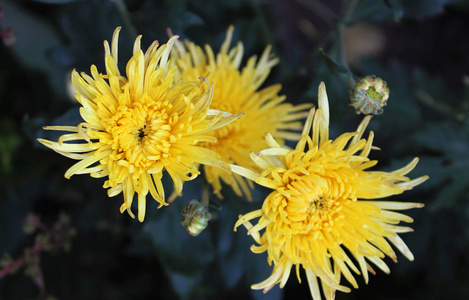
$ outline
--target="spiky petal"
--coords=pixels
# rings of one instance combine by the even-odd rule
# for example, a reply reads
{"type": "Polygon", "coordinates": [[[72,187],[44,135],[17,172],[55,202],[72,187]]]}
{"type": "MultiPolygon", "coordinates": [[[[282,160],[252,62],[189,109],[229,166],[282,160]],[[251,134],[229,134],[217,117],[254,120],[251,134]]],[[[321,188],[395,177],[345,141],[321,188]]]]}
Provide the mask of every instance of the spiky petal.
{"type": "MultiPolygon", "coordinates": [[[[259,59],[252,57],[248,59],[246,65],[242,66],[242,62],[244,53],[243,44],[239,43],[230,49],[233,33],[232,25],[228,30],[224,41],[219,52],[216,56],[210,46],[206,45],[204,49],[190,42],[178,43],[172,57],[173,63],[177,65],[180,76],[184,79],[194,80],[201,76],[207,76],[208,80],[214,84],[215,90],[211,108],[234,113],[244,112],[245,114],[240,120],[210,133],[217,141],[213,143],[202,143],[201,145],[218,153],[226,163],[232,163],[249,168],[256,168],[249,155],[250,151],[258,152],[267,146],[264,137],[265,132],[270,132],[282,145],[284,140],[297,140],[301,137],[298,133],[302,127],[299,120],[307,116],[307,111],[312,106],[307,104],[295,106],[285,102],[285,96],[279,96],[281,86],[277,84],[263,88],[261,87],[273,67],[278,63],[278,59],[272,57],[270,45],[266,48],[259,59]]],[[[217,195],[221,198],[222,181],[230,185],[236,194],[240,195],[244,194],[251,200],[251,194],[249,188],[253,184],[236,174],[231,174],[223,170],[209,166],[204,166],[205,176],[217,195]]]]}

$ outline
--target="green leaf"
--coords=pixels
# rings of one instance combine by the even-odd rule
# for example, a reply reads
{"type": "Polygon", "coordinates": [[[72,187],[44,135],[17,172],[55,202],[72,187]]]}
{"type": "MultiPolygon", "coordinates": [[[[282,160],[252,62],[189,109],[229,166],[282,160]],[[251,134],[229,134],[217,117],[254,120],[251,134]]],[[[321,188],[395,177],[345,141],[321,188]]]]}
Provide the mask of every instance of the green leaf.
{"type": "Polygon", "coordinates": [[[283,292],[277,285],[267,293],[260,291],[252,290],[249,286],[263,281],[271,275],[273,267],[268,264],[266,253],[258,254],[253,253],[250,248],[255,242],[243,226],[238,227],[237,231],[234,233],[234,225],[240,216],[254,210],[260,209],[268,191],[258,187],[252,191],[253,201],[249,202],[234,195],[228,187],[225,187],[224,192],[228,199],[223,202],[223,208],[220,213],[217,226],[213,226],[216,230],[218,255],[224,282],[228,288],[234,287],[241,279],[243,288],[256,300],[278,300],[282,298],[283,292]]]}
{"type": "Polygon", "coordinates": [[[454,161],[469,160],[467,153],[469,153],[469,135],[463,131],[461,127],[456,126],[451,123],[442,123],[440,124],[432,124],[420,131],[414,136],[415,141],[427,149],[440,153],[445,157],[454,161]]]}
{"type": "Polygon", "coordinates": [[[383,1],[369,0],[365,0],[360,2],[360,4],[356,8],[353,15],[353,19],[351,23],[367,21],[378,22],[384,21],[391,20],[395,17],[395,13],[393,9],[383,1]]]}
{"type": "Polygon", "coordinates": [[[12,171],[14,168],[13,162],[14,162],[13,158],[15,154],[19,151],[19,149],[23,142],[22,137],[20,134],[14,131],[9,132],[0,132],[0,173],[8,175],[11,175],[12,171]]]}
{"type": "MultiPolygon", "coordinates": [[[[96,65],[99,71],[103,72],[104,68],[103,51],[103,40],[111,40],[114,31],[116,27],[121,26],[123,22],[119,16],[115,5],[110,2],[104,1],[88,1],[85,6],[80,2],[76,2],[65,5],[59,7],[57,22],[63,36],[70,42],[65,45],[61,45],[52,49],[50,53],[50,57],[56,65],[60,65],[63,69],[70,69],[75,68],[78,72],[83,71],[89,74],[89,69],[92,64],[96,65]],[[93,22],[83,22],[83,20],[93,20],[93,22]]],[[[131,55],[133,40],[130,35],[127,28],[123,27],[119,37],[119,57],[122,59],[128,59],[131,55]]]]}
{"type": "MultiPolygon", "coordinates": [[[[44,124],[47,126],[76,126],[83,121],[79,112],[79,107],[73,107],[71,108],[48,124],[44,124]]],[[[35,146],[39,146],[39,143],[35,139],[40,138],[49,139],[47,140],[57,141],[59,137],[67,132],[52,130],[45,130],[41,128],[38,128],[33,141],[35,146]]],[[[41,146],[41,148],[46,149],[45,146],[41,146]]],[[[39,120],[36,122],[40,122],[43,120],[39,120]]]]}
{"type": "Polygon", "coordinates": [[[394,16],[394,21],[398,22],[399,21],[400,21],[404,14],[403,8],[401,3],[397,0],[383,0],[387,6],[391,8],[393,12],[394,16]]]}
{"type": "Polygon", "coordinates": [[[0,201],[0,255],[3,255],[4,252],[13,253],[23,240],[24,236],[22,223],[27,214],[27,208],[21,201],[12,187],[8,187],[3,190],[2,197],[3,201],[0,201]]]}
{"type": "Polygon", "coordinates": [[[26,66],[31,70],[38,70],[47,74],[50,82],[58,92],[65,94],[65,72],[54,64],[51,64],[47,57],[48,52],[53,48],[58,46],[61,42],[60,38],[55,28],[41,18],[37,14],[33,14],[21,6],[15,3],[20,1],[2,1],[2,8],[7,12],[2,19],[2,28],[10,27],[14,28],[15,34],[19,38],[9,48],[14,54],[22,65],[26,66]]]}
{"type": "Polygon", "coordinates": [[[348,76],[349,74],[349,69],[345,66],[337,61],[329,55],[321,48],[319,48],[319,51],[322,57],[325,61],[330,70],[337,73],[341,75],[348,76]]]}
{"type": "MultiPolygon", "coordinates": [[[[194,182],[189,182],[185,183],[182,197],[178,198],[168,206],[157,210],[154,201],[147,204],[147,214],[144,226],[145,231],[155,247],[159,259],[172,283],[174,291],[183,299],[189,299],[204,292],[201,288],[203,284],[204,275],[210,270],[210,266],[214,260],[216,252],[212,241],[213,237],[211,231],[205,230],[196,237],[191,236],[181,224],[182,217],[181,212],[184,204],[192,199],[200,197],[201,193],[199,184],[200,180],[194,182]]],[[[172,185],[166,173],[163,178],[165,190],[170,191],[172,185]]]]}
{"type": "Polygon", "coordinates": [[[217,248],[219,252],[218,258],[219,257],[221,272],[227,287],[231,288],[236,286],[243,275],[245,271],[245,251],[242,250],[249,248],[246,237],[239,233],[235,233],[233,230],[234,225],[237,220],[237,215],[241,214],[242,212],[239,206],[232,202],[237,201],[234,199],[230,203],[226,203],[220,212],[217,221],[216,219],[217,225],[215,231],[217,238],[217,248]]]}
{"type": "Polygon", "coordinates": [[[171,28],[172,32],[180,35],[184,34],[185,30],[190,27],[204,25],[204,20],[199,15],[187,10],[181,6],[159,7],[154,4],[155,8],[151,6],[147,11],[142,11],[132,14],[132,19],[138,28],[143,28],[148,31],[148,33],[161,39],[168,37],[166,32],[167,28],[171,28]]]}
{"type": "Polygon", "coordinates": [[[361,21],[371,21],[378,22],[390,20],[399,21],[403,18],[410,19],[421,19],[442,13],[446,5],[460,2],[462,1],[457,0],[385,0],[381,1],[371,0],[363,0],[354,12],[353,19],[354,22],[361,21]]]}
{"type": "Polygon", "coordinates": [[[408,1],[400,0],[404,9],[404,13],[406,18],[410,18],[421,19],[434,15],[440,14],[444,12],[444,7],[449,4],[457,1],[453,0],[418,0],[408,1]]]}
{"type": "Polygon", "coordinates": [[[430,208],[432,209],[436,209],[441,207],[448,208],[454,207],[458,200],[459,200],[460,196],[467,192],[469,185],[469,174],[467,171],[469,165],[467,162],[465,169],[464,167],[465,172],[457,172],[453,174],[453,181],[445,186],[441,191],[438,198],[439,200],[435,205],[430,208]]]}
{"type": "Polygon", "coordinates": [[[465,129],[448,122],[440,124],[431,124],[413,136],[415,141],[427,151],[433,152],[435,156],[430,158],[422,157],[423,166],[416,166],[420,173],[424,168],[426,173],[430,176],[429,187],[439,187],[437,201],[431,209],[437,209],[443,207],[452,207],[459,201],[462,195],[468,191],[469,187],[469,175],[467,171],[469,168],[469,159],[467,155],[469,151],[469,134],[463,130],[465,129]]]}

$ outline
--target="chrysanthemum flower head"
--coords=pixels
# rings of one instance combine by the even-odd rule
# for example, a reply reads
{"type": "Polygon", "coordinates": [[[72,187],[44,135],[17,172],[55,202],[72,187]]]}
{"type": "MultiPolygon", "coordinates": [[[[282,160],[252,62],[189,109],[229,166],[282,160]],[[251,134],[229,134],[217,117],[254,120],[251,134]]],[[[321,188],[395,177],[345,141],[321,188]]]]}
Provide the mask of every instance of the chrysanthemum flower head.
{"type": "MultiPolygon", "coordinates": [[[[225,162],[232,163],[249,168],[257,168],[249,156],[250,151],[256,152],[268,146],[264,138],[265,133],[270,132],[282,144],[284,139],[289,140],[299,140],[300,134],[291,131],[300,131],[302,127],[298,120],[307,116],[307,110],[312,106],[308,105],[294,106],[284,102],[286,96],[278,96],[281,86],[277,84],[264,88],[260,88],[273,68],[279,60],[271,57],[271,46],[267,47],[259,59],[255,56],[248,59],[245,66],[241,67],[244,53],[243,45],[240,41],[236,46],[230,49],[234,27],[230,26],[219,53],[215,56],[211,46],[205,45],[205,50],[191,42],[177,43],[172,58],[181,77],[185,80],[193,80],[201,76],[207,76],[208,80],[214,84],[214,94],[211,108],[232,113],[245,112],[242,118],[224,127],[209,133],[218,140],[214,143],[202,143],[201,145],[218,153],[225,162]]],[[[211,184],[215,193],[221,198],[220,192],[222,188],[220,179],[232,187],[236,194],[240,195],[245,194],[250,200],[251,196],[248,185],[253,185],[249,180],[248,184],[240,175],[232,174],[220,169],[205,165],[204,169],[207,181],[211,184]]]]}
{"type": "Polygon", "coordinates": [[[288,149],[278,144],[269,133],[266,138],[270,147],[250,156],[263,171],[256,172],[237,166],[232,166],[233,171],[273,190],[264,201],[262,208],[240,217],[234,228],[244,225],[257,244],[250,248],[255,254],[267,251],[269,263],[274,263],[272,275],[261,283],[255,284],[251,288],[267,291],[279,282],[282,288],[289,278],[291,268],[295,265],[298,279],[300,266],[305,270],[313,300],[321,299],[320,282],[326,299],[334,299],[335,291],[350,292],[349,288],[341,284],[342,274],[353,287],[358,287],[354,274],[361,274],[368,283],[368,271],[373,272],[372,264],[387,273],[389,269],[383,259],[387,255],[396,261],[396,255],[391,244],[410,260],[414,257],[398,233],[413,231],[408,227],[397,225],[401,222],[412,222],[412,218],[394,211],[420,207],[424,204],[375,200],[404,192],[426,181],[427,176],[411,180],[406,176],[417,164],[417,158],[401,169],[392,172],[368,171],[378,162],[367,158],[372,147],[373,131],[366,139],[361,137],[372,116],[366,116],[355,132],[344,133],[335,140],[329,140],[329,111],[325,86],[322,82],[319,88],[319,109],[312,109],[304,127],[301,137],[295,149],[288,149]],[[250,222],[258,217],[257,225],[250,222]]]}
{"type": "Polygon", "coordinates": [[[120,28],[116,28],[110,48],[108,41],[104,41],[106,74],[101,74],[93,64],[91,68],[91,77],[84,73],[80,76],[75,70],[72,74],[72,83],[77,91],[76,98],[81,105],[80,112],[84,122],[76,126],[49,126],[44,129],[66,131],[72,132],[62,135],[57,142],[41,139],[37,139],[44,145],[65,156],[80,161],[66,171],[65,177],[69,178],[75,174],[89,174],[93,177],[108,177],[104,184],[110,197],[123,193],[124,201],[121,207],[121,212],[126,211],[134,218],[130,209],[135,192],[138,194],[138,219],[143,222],[146,206],[146,197],[148,193],[161,205],[166,205],[164,188],[161,181],[164,169],[172,177],[175,193],[181,193],[183,181],[194,179],[199,173],[197,169],[198,164],[205,164],[226,169],[230,169],[214,151],[196,145],[200,142],[212,142],[216,139],[206,132],[224,126],[239,116],[209,109],[214,89],[199,78],[192,82],[174,79],[177,70],[168,63],[168,57],[177,37],[173,37],[165,44],[160,46],[156,40],[144,53],[140,47],[141,35],[134,42],[133,55],[126,65],[126,76],[121,74],[118,67],[118,39],[120,28]]]}

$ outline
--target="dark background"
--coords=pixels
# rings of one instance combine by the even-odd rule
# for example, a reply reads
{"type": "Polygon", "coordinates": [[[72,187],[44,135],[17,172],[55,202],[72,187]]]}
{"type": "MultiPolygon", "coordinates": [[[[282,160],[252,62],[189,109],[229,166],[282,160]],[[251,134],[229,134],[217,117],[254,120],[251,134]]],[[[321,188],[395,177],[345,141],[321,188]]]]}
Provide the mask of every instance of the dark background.
{"type": "Polygon", "coordinates": [[[183,198],[158,211],[154,200],[149,200],[145,222],[141,223],[118,211],[123,197],[108,198],[102,181],[78,174],[67,181],[62,175],[74,162],[43,147],[35,139],[39,137],[56,139],[57,135],[41,130],[44,125],[75,125],[79,123],[78,105],[69,92],[71,69],[88,72],[91,63],[103,70],[103,40],[110,40],[115,27],[123,26],[119,46],[120,59],[130,58],[135,31],[143,35],[142,44],[145,48],[154,40],[167,41],[166,28],[201,45],[207,43],[218,50],[229,25],[235,25],[235,40],[245,44],[245,58],[262,53],[267,44],[272,44],[274,53],[281,59],[263,86],[280,82],[288,101],[294,103],[317,103],[317,88],[321,80],[326,83],[331,109],[331,138],[355,129],[361,118],[348,106],[349,68],[355,77],[376,74],[388,83],[391,95],[383,115],[374,117],[368,128],[375,132],[374,144],[383,150],[371,152],[370,158],[379,159],[378,169],[394,171],[418,155],[420,161],[410,178],[427,174],[431,179],[411,191],[389,199],[426,203],[423,209],[409,211],[415,232],[401,235],[415,256],[412,263],[398,254],[398,265],[386,258],[391,270],[390,276],[378,271],[367,285],[359,278],[360,288],[348,294],[338,293],[336,299],[469,299],[469,293],[469,171],[469,1],[443,0],[362,0],[219,1],[81,0],[0,0],[0,7],[5,11],[0,25],[4,37],[12,28],[16,39],[4,38],[0,48],[0,223],[0,265],[25,258],[25,249],[31,249],[44,230],[27,231],[22,224],[31,213],[50,229],[62,223],[57,246],[42,250],[33,262],[0,277],[0,299],[283,299],[310,299],[306,276],[298,284],[294,270],[284,290],[275,288],[265,295],[249,286],[264,279],[272,272],[263,255],[252,254],[248,248],[254,241],[241,229],[235,234],[232,230],[238,215],[259,208],[267,191],[257,188],[252,204],[224,189],[225,200],[214,199],[220,208],[211,210],[215,217],[199,237],[190,237],[180,223],[182,205],[193,198],[201,199],[200,178],[185,185],[183,198]],[[68,215],[69,222],[59,221],[62,214],[68,215]],[[68,251],[63,250],[65,242],[70,243],[68,251]],[[39,266],[40,274],[31,267],[39,266]]]}

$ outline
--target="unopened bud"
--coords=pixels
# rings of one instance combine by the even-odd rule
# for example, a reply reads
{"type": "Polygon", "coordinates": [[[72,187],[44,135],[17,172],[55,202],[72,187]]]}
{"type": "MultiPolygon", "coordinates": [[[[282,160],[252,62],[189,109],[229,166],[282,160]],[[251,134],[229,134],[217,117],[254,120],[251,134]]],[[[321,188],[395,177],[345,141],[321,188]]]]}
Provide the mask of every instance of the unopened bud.
{"type": "Polygon", "coordinates": [[[350,100],[349,105],[354,107],[357,114],[362,113],[366,115],[371,114],[378,115],[383,112],[383,108],[387,103],[389,96],[389,89],[385,81],[374,75],[370,75],[372,76],[367,76],[358,80],[355,85],[353,89],[349,90],[350,100]]]}
{"type": "Polygon", "coordinates": [[[211,213],[209,213],[207,205],[202,204],[195,200],[191,200],[190,202],[185,204],[181,213],[183,217],[181,224],[186,228],[187,232],[193,236],[197,236],[199,234],[207,227],[208,223],[212,216],[211,213]]]}

